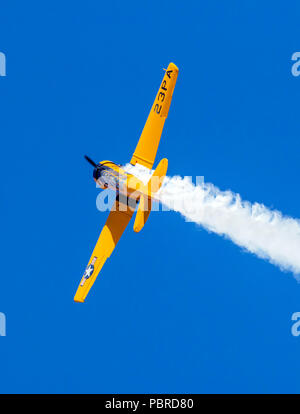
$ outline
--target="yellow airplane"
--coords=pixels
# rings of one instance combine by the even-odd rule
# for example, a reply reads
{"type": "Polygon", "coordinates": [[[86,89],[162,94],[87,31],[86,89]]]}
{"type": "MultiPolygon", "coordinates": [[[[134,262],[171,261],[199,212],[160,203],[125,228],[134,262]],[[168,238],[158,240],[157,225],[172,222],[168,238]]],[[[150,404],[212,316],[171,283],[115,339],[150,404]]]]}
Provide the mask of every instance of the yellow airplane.
{"type": "MultiPolygon", "coordinates": [[[[81,280],[74,298],[75,302],[83,302],[95,281],[107,258],[109,258],[130,220],[135,210],[136,202],[139,202],[138,208],[134,225],[134,231],[139,232],[145,224],[151,211],[151,200],[155,199],[155,194],[159,189],[167,172],[168,162],[167,158],[161,160],[149,181],[146,185],[136,177],[126,172],[121,166],[109,161],[103,161],[97,164],[85,155],[85,159],[94,166],[93,178],[102,189],[110,188],[116,191],[116,200],[98,240],[81,280]]],[[[178,67],[171,62],[167,68],[149,115],[134,153],[130,162],[133,165],[139,164],[152,170],[163,128],[170,106],[178,74],[178,67]]]]}

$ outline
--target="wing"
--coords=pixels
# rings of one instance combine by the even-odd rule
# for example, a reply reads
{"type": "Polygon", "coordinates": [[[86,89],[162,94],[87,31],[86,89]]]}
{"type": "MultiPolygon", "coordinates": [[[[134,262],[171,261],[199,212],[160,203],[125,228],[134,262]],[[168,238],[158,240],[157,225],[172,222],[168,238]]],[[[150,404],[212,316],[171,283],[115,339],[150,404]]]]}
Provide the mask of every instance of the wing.
{"type": "Polygon", "coordinates": [[[166,71],[162,82],[152,107],[131,161],[131,164],[135,165],[137,163],[141,164],[151,169],[154,163],[165,120],[167,118],[178,73],[178,68],[174,63],[170,63],[166,71]]]}
{"type": "Polygon", "coordinates": [[[134,210],[121,203],[117,199],[108,217],[105,225],[101,233],[80,283],[74,298],[74,301],[83,303],[88,293],[95,281],[107,258],[109,258],[130,220],[134,212],[134,210]]]}

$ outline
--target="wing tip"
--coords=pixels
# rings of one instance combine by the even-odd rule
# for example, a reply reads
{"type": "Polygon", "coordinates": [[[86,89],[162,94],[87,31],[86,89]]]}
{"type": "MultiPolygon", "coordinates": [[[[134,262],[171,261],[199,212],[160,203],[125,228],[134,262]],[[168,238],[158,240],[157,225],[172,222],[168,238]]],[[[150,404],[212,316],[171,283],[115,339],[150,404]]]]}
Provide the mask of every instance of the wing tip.
{"type": "Polygon", "coordinates": [[[74,302],[79,303],[84,303],[84,299],[76,296],[74,298],[74,302]]]}
{"type": "Polygon", "coordinates": [[[179,68],[172,62],[170,62],[167,69],[165,68],[162,69],[165,71],[165,72],[169,70],[173,70],[177,73],[179,72],[179,68]]]}
{"type": "Polygon", "coordinates": [[[175,63],[171,62],[169,63],[169,67],[170,67],[177,72],[179,72],[179,69],[175,63]]]}

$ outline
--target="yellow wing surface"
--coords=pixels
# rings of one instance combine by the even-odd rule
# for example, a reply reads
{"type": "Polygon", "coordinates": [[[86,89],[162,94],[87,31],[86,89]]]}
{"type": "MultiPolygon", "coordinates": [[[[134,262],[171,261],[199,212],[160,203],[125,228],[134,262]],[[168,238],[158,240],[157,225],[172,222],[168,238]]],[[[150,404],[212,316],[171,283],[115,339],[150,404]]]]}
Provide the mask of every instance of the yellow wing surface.
{"type": "MultiPolygon", "coordinates": [[[[167,118],[178,73],[178,68],[174,63],[170,63],[166,71],[158,92],[145,125],[131,161],[134,166],[137,163],[151,169],[154,163],[165,120],[167,118]]],[[[133,215],[134,209],[130,208],[119,202],[118,197],[109,215],[95,247],[79,285],[74,298],[75,302],[83,302],[95,281],[105,262],[110,256],[133,215]]],[[[149,215],[151,207],[146,211],[144,207],[145,197],[141,197],[141,203],[135,224],[134,231],[139,231],[144,225],[149,215]]],[[[167,160],[162,160],[157,169],[154,175],[164,176],[167,168],[167,160]]],[[[150,189],[152,192],[157,190],[150,189]]]]}
{"type": "Polygon", "coordinates": [[[123,204],[121,209],[118,201],[116,201],[108,217],[105,225],[100,235],[86,269],[81,280],[74,298],[74,301],[83,303],[88,293],[95,281],[107,258],[109,258],[130,220],[133,214],[132,210],[128,208],[126,209],[123,204]]]}
{"type": "Polygon", "coordinates": [[[130,163],[134,165],[138,163],[150,169],[151,169],[154,163],[163,128],[166,117],[167,118],[178,73],[178,68],[174,63],[170,63],[166,71],[147,120],[136,148],[130,163]]]}

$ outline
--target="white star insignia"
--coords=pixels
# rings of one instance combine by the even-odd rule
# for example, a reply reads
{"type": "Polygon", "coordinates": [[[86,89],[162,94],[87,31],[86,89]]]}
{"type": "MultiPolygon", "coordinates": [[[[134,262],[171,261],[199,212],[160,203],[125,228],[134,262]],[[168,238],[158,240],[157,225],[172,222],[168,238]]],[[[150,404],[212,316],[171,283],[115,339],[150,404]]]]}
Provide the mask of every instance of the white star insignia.
{"type": "Polygon", "coordinates": [[[90,265],[86,270],[84,276],[85,278],[89,278],[93,270],[92,266],[90,265]]]}

